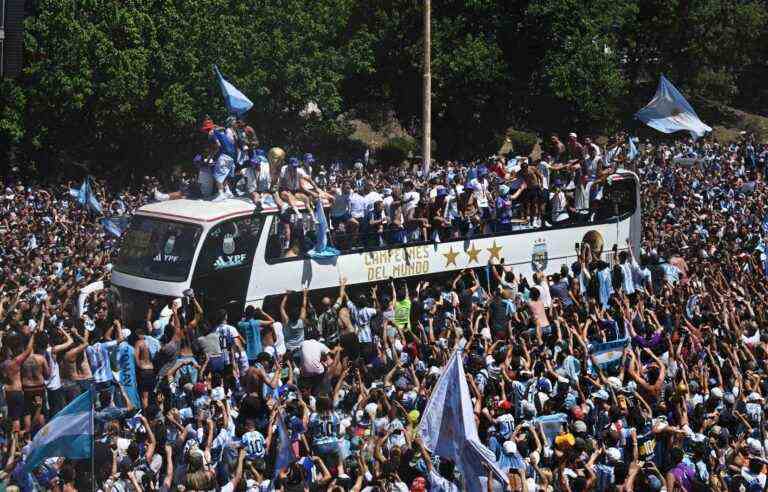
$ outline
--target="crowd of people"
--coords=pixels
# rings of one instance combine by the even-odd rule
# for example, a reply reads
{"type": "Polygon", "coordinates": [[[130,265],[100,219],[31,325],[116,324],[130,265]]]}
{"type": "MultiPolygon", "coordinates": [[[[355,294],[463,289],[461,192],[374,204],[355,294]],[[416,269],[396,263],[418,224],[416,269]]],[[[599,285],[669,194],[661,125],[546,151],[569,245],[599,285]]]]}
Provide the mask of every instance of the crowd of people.
{"type": "MultiPolygon", "coordinates": [[[[248,307],[237,320],[224,311],[207,312],[194,298],[152,300],[139,325],[125,326],[102,290],[88,293],[88,284],[107,282],[119,243],[69,191],[73,184],[35,185],[10,176],[0,202],[0,307],[2,326],[3,424],[0,428],[0,475],[6,490],[100,490],[114,492],[149,490],[294,491],[456,491],[469,487],[453,462],[428,451],[418,431],[419,421],[444,365],[454,350],[461,350],[480,440],[491,450],[513,491],[765,490],[768,459],[765,413],[768,394],[768,322],[767,315],[768,147],[747,138],[723,145],[708,140],[637,144],[634,159],[642,190],[643,237],[638,258],[629,250],[600,256],[585,245],[576,264],[564,264],[557,273],[524,278],[505,265],[489,265],[489,282],[474,270],[436,277],[385,281],[372,287],[349,286],[342,277],[337,293],[317,299],[306,292],[287,293],[273,312],[248,307]],[[29,473],[25,466],[33,436],[66,404],[90,389],[96,392],[94,459],[49,458],[29,473]],[[120,376],[115,353],[130,345],[135,361],[135,397],[120,376]],[[614,343],[621,356],[606,363],[598,348],[614,343]]],[[[330,192],[330,218],[338,228],[368,227],[368,196],[376,212],[390,195],[404,209],[423,202],[400,224],[415,221],[420,240],[437,240],[456,234],[454,216],[443,224],[439,198],[469,188],[472,227],[498,228],[507,201],[519,200],[527,223],[542,217],[542,197],[566,191],[572,180],[597,183],[620,164],[624,137],[604,148],[572,134],[567,145],[554,138],[540,163],[500,158],[483,164],[439,163],[433,176],[401,175],[352,166],[321,166],[306,155],[302,162],[288,159],[286,176],[299,176],[301,190],[258,185],[245,191],[260,201],[265,193],[293,210],[339,185],[350,206],[341,208],[337,192],[330,192]]],[[[148,179],[140,188],[113,195],[96,180],[95,192],[105,209],[125,214],[150,200],[176,198],[156,191],[158,182],[148,179]]],[[[197,183],[204,186],[208,171],[224,199],[230,172],[215,161],[212,169],[200,168],[197,183]]],[[[584,206],[567,198],[561,201],[570,221],[584,206]]],[[[280,173],[256,155],[260,171],[280,173]]]]}
{"type": "Polygon", "coordinates": [[[576,133],[570,133],[565,143],[555,136],[543,144],[543,151],[531,156],[497,155],[471,162],[448,161],[432,163],[427,175],[421,166],[372,166],[359,161],[346,168],[337,162],[326,165],[317,162],[313,154],[287,158],[281,148],[261,149],[252,129],[232,116],[221,127],[207,119],[201,129],[205,137],[201,151],[194,159],[198,172],[196,183],[179,192],[154,194],[158,200],[195,196],[221,201],[238,196],[251,198],[258,207],[276,207],[280,209],[279,250],[274,256],[300,256],[310,249],[316,232],[314,210],[319,199],[328,207],[332,245],[340,250],[361,249],[396,244],[443,241],[494,233],[501,234],[517,230],[582,223],[603,219],[613,211],[601,208],[607,177],[628,160],[629,149],[625,138],[612,139],[604,149],[588,137],[580,139],[576,133]]]}

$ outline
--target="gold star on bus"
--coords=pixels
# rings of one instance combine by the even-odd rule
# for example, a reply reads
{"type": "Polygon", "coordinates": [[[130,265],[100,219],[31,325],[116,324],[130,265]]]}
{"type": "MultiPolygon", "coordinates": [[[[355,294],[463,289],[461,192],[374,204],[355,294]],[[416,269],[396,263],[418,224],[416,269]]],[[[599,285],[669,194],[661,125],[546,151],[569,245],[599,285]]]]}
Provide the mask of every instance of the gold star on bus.
{"type": "Polygon", "coordinates": [[[475,262],[479,263],[479,259],[478,256],[479,254],[482,250],[476,248],[474,244],[475,243],[471,243],[469,248],[466,252],[469,258],[470,263],[474,261],[475,262]]]}
{"type": "Polygon", "coordinates": [[[443,255],[446,259],[446,264],[445,266],[447,267],[452,264],[455,266],[457,266],[456,262],[456,258],[459,256],[459,252],[454,252],[452,247],[450,247],[449,252],[445,253],[443,253],[443,255]]]}
{"type": "Polygon", "coordinates": [[[492,247],[486,249],[491,254],[489,259],[493,259],[494,258],[498,260],[502,259],[501,258],[502,247],[497,245],[496,241],[494,239],[492,247]]]}

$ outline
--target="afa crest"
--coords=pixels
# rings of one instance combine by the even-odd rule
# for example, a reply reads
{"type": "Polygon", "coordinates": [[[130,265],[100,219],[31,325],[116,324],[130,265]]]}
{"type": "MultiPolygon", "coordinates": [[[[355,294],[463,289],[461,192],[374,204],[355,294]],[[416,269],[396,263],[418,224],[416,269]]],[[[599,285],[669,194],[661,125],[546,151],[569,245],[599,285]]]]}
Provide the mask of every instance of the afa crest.
{"type": "Polygon", "coordinates": [[[533,270],[537,272],[546,269],[548,262],[548,254],[546,240],[542,238],[543,239],[538,239],[534,242],[531,259],[531,265],[533,270]]]}

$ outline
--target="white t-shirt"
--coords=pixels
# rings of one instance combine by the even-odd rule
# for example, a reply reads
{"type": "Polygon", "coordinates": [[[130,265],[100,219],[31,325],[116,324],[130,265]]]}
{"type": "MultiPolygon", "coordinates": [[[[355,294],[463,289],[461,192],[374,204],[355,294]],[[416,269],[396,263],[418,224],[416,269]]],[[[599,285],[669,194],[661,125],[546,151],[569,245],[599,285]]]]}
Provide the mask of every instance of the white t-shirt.
{"type": "Polygon", "coordinates": [[[287,349],[286,348],[285,341],[283,333],[283,327],[281,322],[273,322],[273,330],[275,334],[275,343],[274,345],[277,355],[284,355],[287,349]]]}
{"type": "Polygon", "coordinates": [[[403,204],[404,202],[403,208],[406,213],[410,211],[415,210],[420,200],[420,194],[415,191],[409,191],[403,195],[403,204]]]}
{"type": "Polygon", "coordinates": [[[365,202],[366,206],[366,211],[370,212],[374,209],[374,204],[378,201],[382,201],[382,195],[375,191],[372,191],[367,194],[364,197],[365,202]]]}
{"type": "Polygon", "coordinates": [[[540,293],[540,298],[545,308],[550,308],[552,304],[551,296],[550,292],[549,287],[545,279],[544,283],[533,286],[538,289],[540,293]]]}
{"type": "Polygon", "coordinates": [[[284,165],[281,169],[280,174],[280,180],[286,184],[284,185],[292,191],[300,191],[302,178],[308,177],[308,175],[304,169],[300,167],[295,168],[295,173],[292,180],[289,177],[288,165],[284,165]]]}
{"type": "Polygon", "coordinates": [[[301,355],[302,371],[304,374],[315,375],[319,375],[324,373],[325,369],[321,362],[321,356],[331,350],[324,344],[316,340],[309,339],[303,341],[300,346],[301,355]]]}

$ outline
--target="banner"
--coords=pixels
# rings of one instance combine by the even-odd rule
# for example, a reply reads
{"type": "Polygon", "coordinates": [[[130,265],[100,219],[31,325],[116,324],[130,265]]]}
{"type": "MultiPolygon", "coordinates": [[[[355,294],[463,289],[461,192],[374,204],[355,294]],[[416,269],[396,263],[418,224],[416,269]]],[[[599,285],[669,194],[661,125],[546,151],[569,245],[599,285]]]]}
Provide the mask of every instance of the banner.
{"type": "Polygon", "coordinates": [[[117,349],[117,362],[119,370],[119,379],[121,384],[124,388],[126,393],[136,408],[141,408],[140,402],[137,389],[136,370],[134,354],[134,348],[126,341],[122,341],[117,349]]]}

